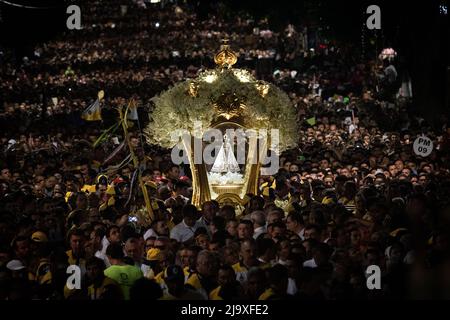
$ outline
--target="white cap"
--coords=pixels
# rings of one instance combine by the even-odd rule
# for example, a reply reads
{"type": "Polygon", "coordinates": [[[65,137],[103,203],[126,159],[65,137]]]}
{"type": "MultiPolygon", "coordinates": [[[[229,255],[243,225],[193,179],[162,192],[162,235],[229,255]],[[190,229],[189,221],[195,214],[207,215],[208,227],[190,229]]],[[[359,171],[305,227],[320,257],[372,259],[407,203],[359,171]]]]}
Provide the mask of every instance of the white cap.
{"type": "Polygon", "coordinates": [[[9,270],[14,271],[18,271],[26,268],[20,260],[12,260],[8,262],[6,266],[9,270]]]}

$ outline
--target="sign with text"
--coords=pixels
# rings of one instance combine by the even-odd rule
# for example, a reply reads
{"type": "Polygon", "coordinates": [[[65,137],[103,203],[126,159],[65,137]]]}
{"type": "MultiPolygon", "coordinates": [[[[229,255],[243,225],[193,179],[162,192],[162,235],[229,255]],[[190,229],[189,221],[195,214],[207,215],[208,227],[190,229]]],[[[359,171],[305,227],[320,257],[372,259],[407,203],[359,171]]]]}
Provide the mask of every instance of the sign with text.
{"type": "Polygon", "coordinates": [[[432,140],[427,137],[423,135],[424,136],[420,136],[414,141],[413,146],[414,153],[419,156],[426,157],[430,155],[433,149],[433,144],[432,140]]]}

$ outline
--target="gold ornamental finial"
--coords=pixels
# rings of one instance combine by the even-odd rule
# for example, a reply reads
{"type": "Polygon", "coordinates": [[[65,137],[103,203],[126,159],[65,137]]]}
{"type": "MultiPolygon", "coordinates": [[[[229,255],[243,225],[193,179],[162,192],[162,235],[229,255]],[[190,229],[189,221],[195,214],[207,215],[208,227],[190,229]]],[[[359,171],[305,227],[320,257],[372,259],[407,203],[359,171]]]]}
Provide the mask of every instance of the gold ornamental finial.
{"type": "Polygon", "coordinates": [[[222,68],[231,68],[237,61],[237,56],[235,52],[231,50],[229,45],[228,44],[229,40],[227,39],[223,39],[220,51],[214,56],[214,60],[217,65],[222,68]]]}

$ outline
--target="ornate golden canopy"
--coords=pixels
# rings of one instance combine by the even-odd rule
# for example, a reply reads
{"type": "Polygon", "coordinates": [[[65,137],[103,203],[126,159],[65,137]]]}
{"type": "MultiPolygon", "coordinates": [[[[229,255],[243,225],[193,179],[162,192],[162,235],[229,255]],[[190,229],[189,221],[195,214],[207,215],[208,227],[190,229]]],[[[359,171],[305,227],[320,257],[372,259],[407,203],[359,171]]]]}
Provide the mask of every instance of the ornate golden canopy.
{"type": "MultiPolygon", "coordinates": [[[[151,120],[145,131],[148,143],[170,148],[178,144],[179,140],[173,140],[173,132],[178,129],[190,132],[192,137],[192,142],[202,138],[198,133],[195,124],[201,123],[202,134],[211,127],[222,131],[231,128],[240,128],[244,130],[263,130],[278,129],[280,138],[279,147],[280,151],[295,147],[297,142],[297,128],[295,111],[289,98],[285,93],[275,86],[264,81],[259,81],[247,70],[232,68],[237,62],[237,54],[233,51],[225,40],[221,46],[220,50],[214,57],[217,68],[201,72],[196,78],[183,81],[152,99],[155,107],[150,115],[151,120]]],[[[261,149],[269,145],[267,141],[262,144],[248,143],[246,153],[245,164],[239,164],[243,178],[240,183],[222,184],[217,184],[210,181],[207,164],[194,164],[194,149],[184,146],[184,150],[191,150],[188,155],[193,183],[193,192],[192,203],[199,206],[204,202],[213,199],[223,203],[230,203],[241,204],[246,194],[250,193],[257,194],[260,168],[261,149]]],[[[205,140],[196,144],[205,147],[205,140]]]]}

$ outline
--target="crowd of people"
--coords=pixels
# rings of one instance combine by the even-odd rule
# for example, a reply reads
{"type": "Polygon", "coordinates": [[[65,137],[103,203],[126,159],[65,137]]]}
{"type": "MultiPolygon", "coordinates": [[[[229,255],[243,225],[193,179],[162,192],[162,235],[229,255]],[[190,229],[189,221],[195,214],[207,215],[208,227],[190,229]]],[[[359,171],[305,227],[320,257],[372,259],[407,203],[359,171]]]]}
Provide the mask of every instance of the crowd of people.
{"type": "Polygon", "coordinates": [[[450,130],[444,117],[441,126],[432,126],[413,112],[409,95],[400,89],[404,78],[395,71],[395,61],[362,61],[353,46],[328,40],[310,50],[303,26],[287,25],[284,30],[272,31],[268,20],[254,20],[250,15],[226,17],[214,12],[201,20],[190,5],[171,4],[151,6],[129,0],[126,6],[118,6],[112,1],[94,1],[83,7],[83,29],[66,33],[57,39],[36,47],[33,56],[21,58],[6,50],[2,58],[0,92],[3,110],[0,116],[2,152],[0,158],[0,299],[77,299],[84,300],[159,299],[264,300],[287,299],[383,299],[449,297],[449,258],[450,130]],[[171,164],[169,151],[145,144],[140,129],[145,126],[152,108],[151,98],[174,83],[197,75],[199,71],[213,66],[213,57],[223,38],[228,38],[233,49],[240,54],[238,67],[247,68],[257,77],[274,83],[288,93],[297,111],[299,147],[282,155],[278,174],[260,177],[258,194],[247,194],[244,207],[222,206],[215,201],[204,202],[200,209],[190,204],[192,185],[189,167],[171,164]],[[93,145],[102,132],[117,121],[116,108],[127,104],[129,97],[137,100],[140,123],[135,123],[127,137],[117,131],[102,143],[93,145]],[[101,125],[81,120],[80,113],[96,98],[98,90],[104,90],[101,125]],[[412,144],[421,133],[433,140],[433,151],[427,158],[415,155],[412,144]],[[381,272],[380,289],[370,290],[367,285],[367,266],[377,265],[381,272]],[[139,176],[150,198],[151,211],[146,205],[144,196],[135,176],[139,176]],[[67,271],[69,266],[78,266],[80,285],[67,271]],[[139,161],[139,169],[128,156],[132,150],[139,161]],[[124,139],[128,142],[120,151],[114,152],[124,139]]]}

